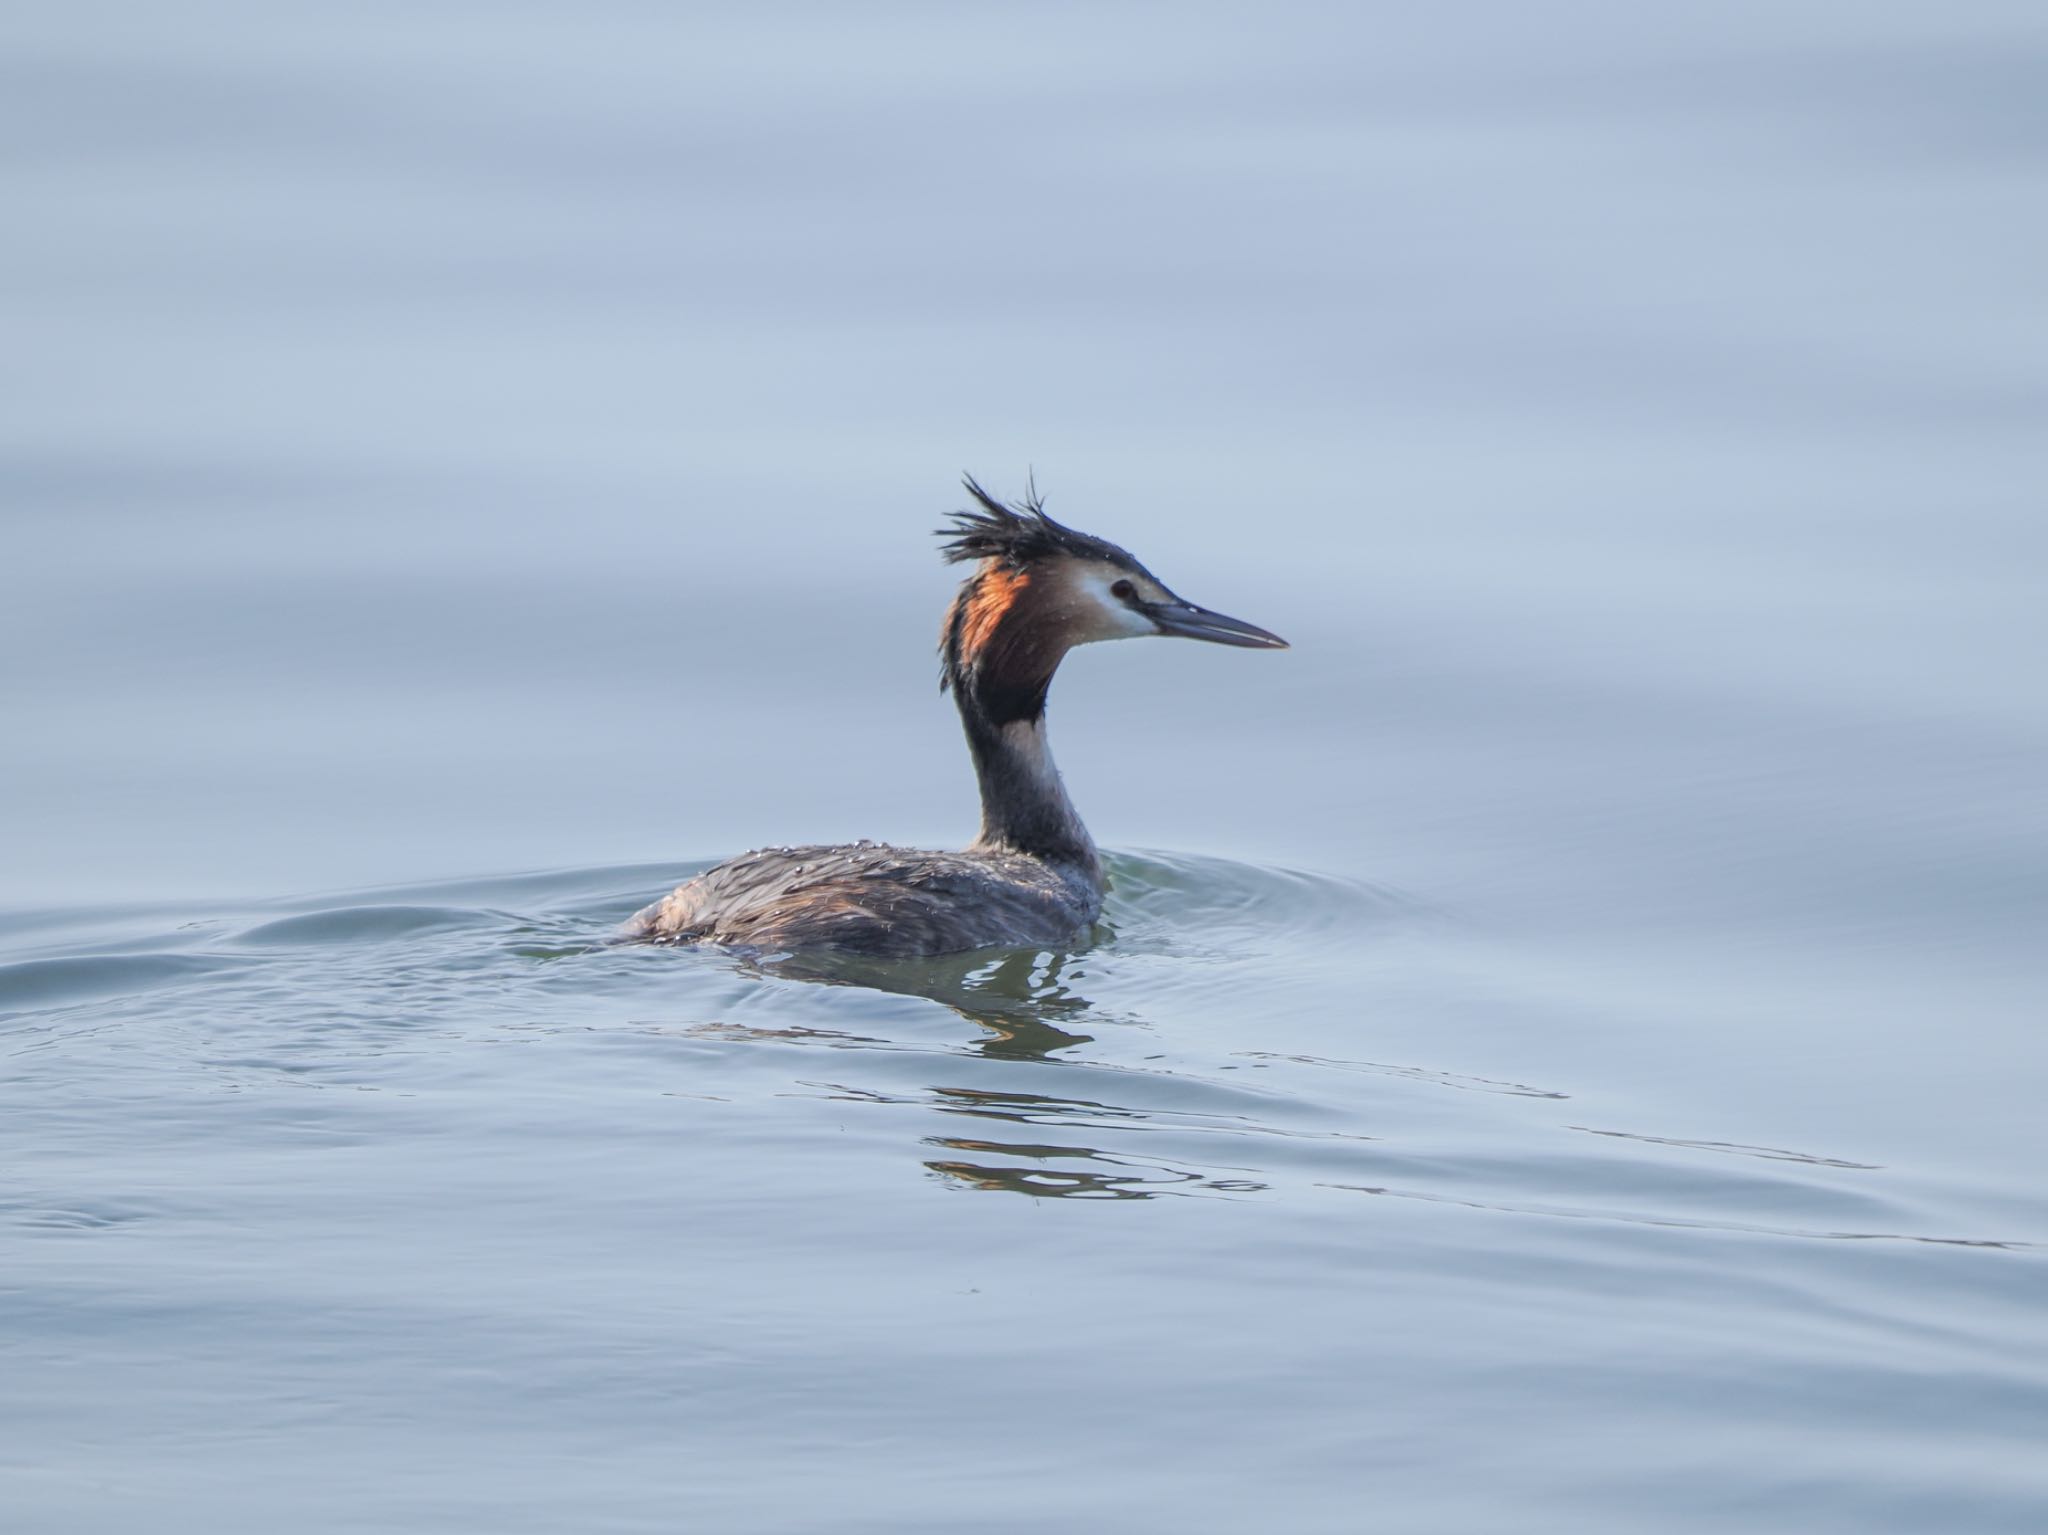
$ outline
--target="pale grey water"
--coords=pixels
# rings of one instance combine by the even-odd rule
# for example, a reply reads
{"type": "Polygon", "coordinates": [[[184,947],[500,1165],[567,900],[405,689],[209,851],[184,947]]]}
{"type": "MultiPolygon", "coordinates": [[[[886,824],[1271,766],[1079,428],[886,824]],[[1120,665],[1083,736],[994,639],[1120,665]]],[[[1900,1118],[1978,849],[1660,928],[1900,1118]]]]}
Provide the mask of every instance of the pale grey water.
{"type": "Polygon", "coordinates": [[[2048,1525],[2048,959],[2048,520],[2048,21],[2034,4],[1658,7],[217,6],[15,8],[0,31],[0,519],[0,1527],[13,1531],[1046,1529],[2036,1531],[2048,1525]],[[701,862],[763,841],[962,838],[974,795],[929,651],[949,582],[927,538],[963,467],[1014,490],[1031,464],[1056,513],[1129,545],[1183,593],[1288,634],[1285,656],[1156,643],[1083,651],[1053,695],[1059,757],[1118,874],[1106,940],[1083,953],[803,980],[687,953],[594,947],[609,925],[701,862]]]}

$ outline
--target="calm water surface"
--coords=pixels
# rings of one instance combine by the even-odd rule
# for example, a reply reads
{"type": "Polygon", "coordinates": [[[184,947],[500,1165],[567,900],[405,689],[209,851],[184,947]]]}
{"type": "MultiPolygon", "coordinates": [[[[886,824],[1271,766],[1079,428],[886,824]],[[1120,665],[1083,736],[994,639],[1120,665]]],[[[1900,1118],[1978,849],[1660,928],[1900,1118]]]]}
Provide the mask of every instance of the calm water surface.
{"type": "Polygon", "coordinates": [[[1092,8],[371,6],[300,12],[230,2],[24,14],[0,41],[0,322],[0,1387],[0,1527],[14,1531],[1094,1530],[2027,1532],[2048,1528],[2048,692],[2048,34],[2037,5],[1466,8],[1092,8]],[[802,969],[603,941],[618,921],[709,859],[764,842],[963,839],[974,790],[930,650],[950,582],[927,538],[963,467],[1012,489],[1034,463],[1055,514],[1127,544],[1182,593],[1288,635],[1285,656],[1156,643],[1084,650],[1054,689],[1054,745],[1115,875],[1104,929],[1078,951],[802,969]]]}
{"type": "Polygon", "coordinates": [[[1118,855],[1108,933],[1093,949],[781,976],[730,958],[590,941],[680,870],[647,866],[9,925],[0,1000],[8,1016],[11,1482],[34,1527],[121,1526],[168,1506],[232,1527],[301,1515],[329,1528],[805,1527],[1042,1529],[1047,1521],[1349,1529],[1391,1488],[1410,1528],[1626,1526],[1654,1504],[1666,1526],[1712,1528],[1798,1509],[1820,1527],[2028,1528],[2040,1506],[2042,1221],[2034,1192],[1868,1158],[1881,1136],[1751,1145],[1716,1125],[1711,1091],[1663,1113],[1570,1067],[1445,1069],[1484,1052],[1414,1044],[1415,1029],[1578,1033],[1571,1009],[1512,995],[1497,948],[1452,914],[1356,883],[1199,859],[1118,855]]]}

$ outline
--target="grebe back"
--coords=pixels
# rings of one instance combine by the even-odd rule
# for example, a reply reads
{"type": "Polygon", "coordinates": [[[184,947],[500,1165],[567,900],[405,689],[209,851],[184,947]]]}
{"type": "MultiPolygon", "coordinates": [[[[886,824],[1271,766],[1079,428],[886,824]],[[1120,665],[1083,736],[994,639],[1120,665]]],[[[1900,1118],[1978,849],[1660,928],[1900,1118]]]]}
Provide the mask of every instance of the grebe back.
{"type": "Polygon", "coordinates": [[[631,919],[624,937],[765,951],[833,949],[883,956],[935,955],[983,947],[1067,943],[1099,917],[1106,880],[1096,848],[1066,792],[1046,744],[1044,717],[1049,682],[1066,652],[1081,643],[1167,634],[1253,648],[1284,649],[1287,643],[1261,628],[1185,603],[1124,549],[1053,521],[1034,492],[1013,506],[998,502],[970,477],[964,481],[977,509],[952,513],[952,526],[938,530],[946,560],[977,563],[948,608],[941,635],[941,688],[953,692],[979,779],[983,822],[973,845],[953,853],[869,843],[764,849],[741,855],[700,874],[631,919]]]}

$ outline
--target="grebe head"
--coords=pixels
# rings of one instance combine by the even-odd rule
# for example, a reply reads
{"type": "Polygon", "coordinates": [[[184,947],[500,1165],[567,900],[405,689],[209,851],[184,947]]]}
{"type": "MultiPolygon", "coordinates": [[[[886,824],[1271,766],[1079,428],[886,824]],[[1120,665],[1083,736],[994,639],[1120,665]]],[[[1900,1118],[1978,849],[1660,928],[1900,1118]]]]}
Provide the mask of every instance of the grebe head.
{"type": "Polygon", "coordinates": [[[1047,516],[1034,487],[1019,504],[996,501],[970,476],[963,481],[978,508],[952,513],[952,526],[938,530],[949,562],[981,562],[960,589],[947,614],[941,640],[942,688],[950,686],[1000,722],[1041,714],[1052,673],[1068,649],[1089,642],[1157,635],[1177,636],[1251,648],[1287,649],[1287,642],[1262,628],[1192,604],[1177,596],[1124,548],[1065,526],[1047,516]]]}

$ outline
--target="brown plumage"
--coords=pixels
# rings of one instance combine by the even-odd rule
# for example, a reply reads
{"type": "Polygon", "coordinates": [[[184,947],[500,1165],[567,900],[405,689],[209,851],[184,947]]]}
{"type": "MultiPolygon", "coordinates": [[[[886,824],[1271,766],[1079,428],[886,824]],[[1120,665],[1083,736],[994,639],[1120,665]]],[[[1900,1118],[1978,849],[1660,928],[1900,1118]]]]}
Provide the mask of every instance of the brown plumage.
{"type": "Polygon", "coordinates": [[[977,509],[953,514],[953,526],[940,530],[948,560],[980,562],[950,604],[941,637],[941,685],[954,693],[979,779],[983,810],[981,834],[962,852],[933,852],[868,843],[758,850],[711,868],[634,917],[624,937],[770,952],[822,949],[890,956],[929,955],[1000,945],[1061,945],[1081,937],[1099,916],[1105,882],[1096,849],[1064,789],[1045,742],[1044,706],[1051,678],[1068,649],[1098,640],[1163,633],[1255,648],[1285,648],[1276,635],[1181,601],[1125,550],[1054,522],[1034,493],[1015,506],[1001,504],[968,478],[977,509]]]}
{"type": "Polygon", "coordinates": [[[767,951],[831,948],[889,957],[935,953],[1000,944],[1061,944],[1071,939],[1098,914],[1100,892],[1076,874],[1029,855],[992,849],[950,853],[858,844],[770,849],[743,855],[694,878],[636,919],[645,936],[767,951]]]}
{"type": "Polygon", "coordinates": [[[1031,580],[1028,571],[1012,571],[992,563],[964,584],[959,598],[962,608],[959,648],[964,659],[982,656],[1005,617],[1026,598],[1031,580]]]}

